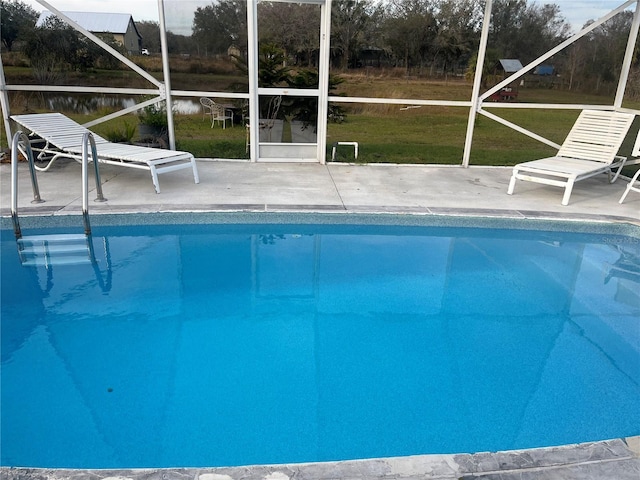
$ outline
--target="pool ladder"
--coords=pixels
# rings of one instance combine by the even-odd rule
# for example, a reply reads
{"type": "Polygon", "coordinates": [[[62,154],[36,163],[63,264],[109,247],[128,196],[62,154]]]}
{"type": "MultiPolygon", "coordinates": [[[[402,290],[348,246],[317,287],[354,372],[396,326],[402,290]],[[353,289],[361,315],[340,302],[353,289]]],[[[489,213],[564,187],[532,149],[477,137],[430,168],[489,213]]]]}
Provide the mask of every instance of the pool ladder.
{"type": "Polygon", "coordinates": [[[17,202],[18,188],[17,174],[18,152],[22,153],[27,159],[29,166],[34,199],[31,203],[42,203],[37,180],[33,153],[29,139],[21,130],[14,135],[12,142],[11,173],[11,217],[21,263],[26,266],[37,266],[66,265],[84,263],[96,263],[91,232],[88,210],[88,170],[89,146],[91,150],[91,157],[94,161],[97,197],[95,201],[105,201],[101,186],[95,141],[91,132],[87,132],[83,135],[82,146],[82,212],[84,228],[84,234],[64,234],[23,236],[19,222],[17,202]]]}

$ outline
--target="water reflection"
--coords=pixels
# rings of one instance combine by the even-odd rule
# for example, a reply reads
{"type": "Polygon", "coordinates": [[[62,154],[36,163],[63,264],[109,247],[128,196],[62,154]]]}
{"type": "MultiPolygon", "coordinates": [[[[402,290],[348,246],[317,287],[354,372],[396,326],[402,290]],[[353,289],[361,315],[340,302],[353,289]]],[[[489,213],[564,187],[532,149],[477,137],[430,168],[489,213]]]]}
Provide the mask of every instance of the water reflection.
{"type": "MultiPolygon", "coordinates": [[[[81,114],[89,114],[104,110],[118,110],[134,106],[141,101],[140,97],[130,97],[119,95],[114,95],[76,94],[70,95],[48,94],[43,94],[46,107],[52,111],[58,111],[71,112],[81,114]]],[[[201,107],[197,99],[173,99],[173,111],[178,114],[187,115],[201,113],[201,107]]]]}

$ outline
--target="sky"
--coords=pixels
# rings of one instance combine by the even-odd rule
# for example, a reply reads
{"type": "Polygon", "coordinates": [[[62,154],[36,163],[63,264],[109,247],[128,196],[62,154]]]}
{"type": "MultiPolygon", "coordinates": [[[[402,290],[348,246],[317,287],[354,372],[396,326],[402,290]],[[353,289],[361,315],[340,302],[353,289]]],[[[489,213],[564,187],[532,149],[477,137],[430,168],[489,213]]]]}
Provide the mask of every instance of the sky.
{"type": "MultiPolygon", "coordinates": [[[[158,22],[158,0],[47,0],[51,5],[63,11],[88,11],[122,13],[130,13],[135,21],[149,20],[158,22]]],[[[622,4],[625,0],[536,0],[538,4],[553,3],[559,5],[564,16],[576,32],[588,19],[597,19],[622,4]]],[[[190,34],[193,14],[196,8],[212,4],[212,0],[165,0],[165,18],[168,29],[177,34],[190,34]]],[[[46,9],[34,0],[21,0],[38,11],[46,9]]]]}

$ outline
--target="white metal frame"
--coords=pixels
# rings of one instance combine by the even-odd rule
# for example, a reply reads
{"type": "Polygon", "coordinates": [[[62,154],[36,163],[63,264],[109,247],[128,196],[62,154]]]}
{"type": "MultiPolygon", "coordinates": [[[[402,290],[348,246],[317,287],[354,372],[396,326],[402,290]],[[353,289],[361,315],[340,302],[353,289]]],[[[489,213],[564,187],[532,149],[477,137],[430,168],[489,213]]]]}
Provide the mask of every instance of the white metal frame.
{"type": "Polygon", "coordinates": [[[248,61],[250,66],[249,81],[250,119],[259,119],[259,102],[260,96],[289,96],[312,97],[318,98],[317,132],[317,143],[307,144],[261,143],[259,139],[259,128],[249,128],[250,157],[252,161],[289,161],[293,159],[298,162],[311,161],[324,164],[326,160],[326,143],[328,100],[328,89],[330,45],[331,11],[332,0],[269,0],[275,2],[319,5],[320,9],[319,63],[318,68],[319,85],[317,89],[300,89],[260,87],[258,81],[259,60],[258,55],[258,4],[260,0],[248,0],[247,10],[248,38],[248,61]]]}
{"type": "MultiPolygon", "coordinates": [[[[2,63],[0,57],[0,99],[3,109],[3,118],[8,136],[11,139],[9,118],[11,114],[6,91],[32,91],[55,92],[84,93],[103,93],[145,95],[156,95],[156,97],[87,123],[82,126],[89,127],[138,110],[147,106],[167,100],[168,92],[166,86],[169,80],[168,59],[163,52],[163,58],[168,62],[164,66],[165,83],[161,82],[129,59],[69,18],[45,0],[35,0],[40,4],[116,58],[154,85],[155,89],[108,88],[96,87],[54,86],[6,85],[2,63]]],[[[175,136],[170,108],[168,108],[169,134],[170,145],[173,150],[175,147],[175,136]]],[[[161,27],[161,41],[166,44],[166,30],[161,27]]],[[[159,10],[163,11],[162,4],[164,0],[159,0],[159,10]]]]}
{"type": "MultiPolygon", "coordinates": [[[[490,107],[501,108],[559,109],[583,110],[587,109],[594,110],[622,110],[622,102],[627,82],[635,45],[640,24],[640,0],[626,0],[623,4],[589,25],[576,34],[522,68],[493,87],[479,97],[477,104],[477,112],[523,134],[535,139],[552,147],[559,149],[560,145],[487,111],[482,108],[483,102],[493,94],[521,77],[551,57],[598,27],[602,24],[628,8],[635,3],[636,7],[634,18],[628,40],[614,104],[612,106],[592,105],[548,104],[505,103],[501,104],[491,103],[490,107]]],[[[468,166],[470,150],[465,148],[465,155],[462,166],[468,166]]],[[[473,131],[468,130],[466,135],[472,135],[473,131]]],[[[485,24],[488,19],[485,15],[485,24]]],[[[640,114],[637,110],[633,113],[640,114]]]]}
{"type": "MultiPolygon", "coordinates": [[[[509,108],[578,110],[593,109],[639,112],[623,108],[622,103],[640,26],[640,0],[622,0],[621,5],[484,93],[480,93],[481,73],[485,58],[493,0],[486,0],[483,24],[472,93],[469,101],[452,101],[328,96],[328,85],[331,15],[331,0],[273,0],[269,1],[315,4],[321,6],[320,47],[320,84],[318,90],[303,90],[258,88],[257,71],[257,5],[260,0],[247,0],[247,7],[249,78],[249,93],[239,93],[175,90],[171,90],[164,10],[164,0],[157,0],[159,17],[164,76],[164,82],[159,81],[98,38],[75,23],[45,0],[35,0],[149,81],[154,87],[146,89],[56,86],[7,85],[0,57],[0,98],[7,139],[12,137],[9,120],[10,113],[7,91],[34,91],[80,93],[105,93],[135,95],[153,95],[153,98],[83,125],[87,127],[130,113],[155,103],[166,102],[170,106],[172,97],[185,97],[196,98],[204,96],[232,99],[249,99],[249,118],[258,118],[258,95],[285,95],[318,96],[319,106],[316,160],[324,164],[326,154],[327,110],[329,101],[337,103],[366,103],[469,108],[469,117],[461,166],[468,168],[472,146],[476,115],[481,114],[497,122],[554,148],[559,148],[558,144],[504,119],[484,108],[484,101],[502,87],[518,79],[543,62],[619,13],[635,5],[635,14],[627,45],[615,98],[613,105],[543,104],[517,103],[489,103],[485,106],[492,109],[509,108]]],[[[250,143],[250,161],[258,161],[260,157],[259,132],[255,128],[250,143]]],[[[167,108],[170,147],[175,150],[175,134],[172,110],[167,108]]]]}

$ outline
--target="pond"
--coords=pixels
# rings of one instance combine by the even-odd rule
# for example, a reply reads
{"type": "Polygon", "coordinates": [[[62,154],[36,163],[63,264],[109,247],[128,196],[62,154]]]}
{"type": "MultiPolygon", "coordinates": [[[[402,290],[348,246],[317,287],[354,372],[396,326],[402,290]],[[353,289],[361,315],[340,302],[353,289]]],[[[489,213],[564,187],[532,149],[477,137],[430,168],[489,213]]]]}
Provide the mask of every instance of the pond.
{"type": "MultiPolygon", "coordinates": [[[[103,110],[116,110],[131,107],[142,101],[141,97],[101,94],[75,94],[71,95],[51,94],[43,93],[44,104],[49,110],[53,111],[72,112],[82,114],[88,114],[97,112],[103,110]]],[[[198,99],[184,98],[173,99],[173,109],[174,113],[185,115],[196,114],[201,112],[201,106],[198,99]]]]}

